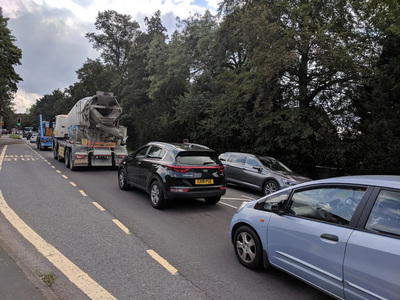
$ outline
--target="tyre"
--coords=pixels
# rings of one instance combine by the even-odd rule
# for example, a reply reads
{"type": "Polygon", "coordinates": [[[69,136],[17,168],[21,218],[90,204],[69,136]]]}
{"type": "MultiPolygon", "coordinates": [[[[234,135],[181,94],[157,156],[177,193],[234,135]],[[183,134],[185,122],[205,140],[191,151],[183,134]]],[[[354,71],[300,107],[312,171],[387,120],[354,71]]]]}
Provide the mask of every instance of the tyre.
{"type": "Polygon", "coordinates": [[[216,196],[214,197],[209,197],[205,198],[206,203],[209,204],[215,204],[219,202],[221,198],[220,196],[216,196]]]}
{"type": "Polygon", "coordinates": [[[130,187],[128,183],[127,182],[125,173],[123,169],[120,169],[118,172],[118,180],[119,188],[122,190],[126,190],[130,187]]]}
{"type": "Polygon", "coordinates": [[[279,188],[276,182],[272,180],[268,180],[264,185],[263,190],[263,194],[266,195],[270,194],[279,190],[279,188]]]}
{"type": "Polygon", "coordinates": [[[57,152],[58,152],[55,146],[53,149],[53,155],[54,159],[58,160],[59,162],[58,158],[58,156],[57,152]]]}
{"type": "Polygon", "coordinates": [[[236,232],[234,238],[234,245],[235,253],[237,257],[241,264],[250,269],[259,269],[262,265],[262,248],[260,240],[258,236],[253,229],[247,226],[241,226],[236,232]]]}
{"type": "Polygon", "coordinates": [[[160,184],[156,179],[151,185],[150,191],[150,195],[151,201],[153,207],[159,209],[165,207],[166,203],[167,200],[164,197],[162,188],[160,184]]]}
{"type": "Polygon", "coordinates": [[[69,166],[71,171],[75,171],[77,169],[73,164],[72,155],[72,151],[69,151],[69,166]]]}
{"type": "Polygon", "coordinates": [[[68,149],[69,148],[65,149],[64,155],[65,159],[65,165],[68,169],[70,166],[70,161],[69,154],[70,150],[68,149]]]}

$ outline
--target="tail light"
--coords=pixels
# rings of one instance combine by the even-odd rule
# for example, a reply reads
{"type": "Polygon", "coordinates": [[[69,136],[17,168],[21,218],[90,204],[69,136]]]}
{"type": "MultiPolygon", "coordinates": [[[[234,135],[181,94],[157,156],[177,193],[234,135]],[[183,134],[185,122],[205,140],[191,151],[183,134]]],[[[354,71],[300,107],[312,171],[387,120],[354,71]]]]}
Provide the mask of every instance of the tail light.
{"type": "Polygon", "coordinates": [[[224,170],[224,166],[219,166],[217,167],[220,172],[223,172],[224,170]]]}
{"type": "Polygon", "coordinates": [[[123,159],[126,155],[118,155],[119,160],[120,159],[123,159]]]}
{"type": "Polygon", "coordinates": [[[86,158],[86,155],[82,154],[77,154],[74,156],[78,159],[82,159],[86,158]]]}
{"type": "Polygon", "coordinates": [[[168,165],[166,166],[168,170],[170,170],[174,172],[184,173],[189,172],[192,167],[186,167],[176,166],[168,165]]]}

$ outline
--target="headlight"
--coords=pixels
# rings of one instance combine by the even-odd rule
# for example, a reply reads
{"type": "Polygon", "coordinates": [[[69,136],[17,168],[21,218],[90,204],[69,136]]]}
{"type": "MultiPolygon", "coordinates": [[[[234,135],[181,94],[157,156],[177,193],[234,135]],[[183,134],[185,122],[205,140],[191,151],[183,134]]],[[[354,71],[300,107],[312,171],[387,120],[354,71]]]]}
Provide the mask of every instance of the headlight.
{"type": "Polygon", "coordinates": [[[297,184],[299,183],[295,181],[285,180],[283,180],[283,183],[288,186],[298,185],[297,184]]]}
{"type": "Polygon", "coordinates": [[[237,208],[236,213],[237,213],[241,210],[246,206],[248,202],[242,202],[242,204],[237,208]]]}

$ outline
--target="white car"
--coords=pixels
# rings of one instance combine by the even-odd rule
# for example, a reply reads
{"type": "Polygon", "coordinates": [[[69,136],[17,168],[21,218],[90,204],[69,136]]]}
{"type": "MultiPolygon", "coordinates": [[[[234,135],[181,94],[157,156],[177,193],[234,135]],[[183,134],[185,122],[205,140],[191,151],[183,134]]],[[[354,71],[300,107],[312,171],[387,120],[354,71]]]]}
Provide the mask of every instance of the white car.
{"type": "Polygon", "coordinates": [[[37,133],[33,133],[30,138],[30,140],[29,138],[30,143],[36,143],[37,138],[38,134],[37,133]]]}

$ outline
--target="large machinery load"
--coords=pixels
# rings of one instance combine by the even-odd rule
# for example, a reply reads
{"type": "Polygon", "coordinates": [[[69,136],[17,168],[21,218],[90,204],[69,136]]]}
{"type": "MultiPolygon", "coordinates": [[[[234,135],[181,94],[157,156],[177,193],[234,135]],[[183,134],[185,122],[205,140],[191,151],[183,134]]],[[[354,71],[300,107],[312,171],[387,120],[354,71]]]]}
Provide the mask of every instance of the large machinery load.
{"type": "Polygon", "coordinates": [[[54,140],[53,153],[54,151],[54,158],[60,161],[64,160],[66,166],[74,170],[78,167],[97,166],[118,166],[122,160],[127,154],[127,150],[125,145],[127,137],[127,128],[123,126],[119,125],[119,119],[122,113],[122,109],[115,98],[112,93],[102,92],[98,92],[93,96],[84,98],[78,101],[71,110],[68,115],[58,115],[55,117],[54,140]]]}

